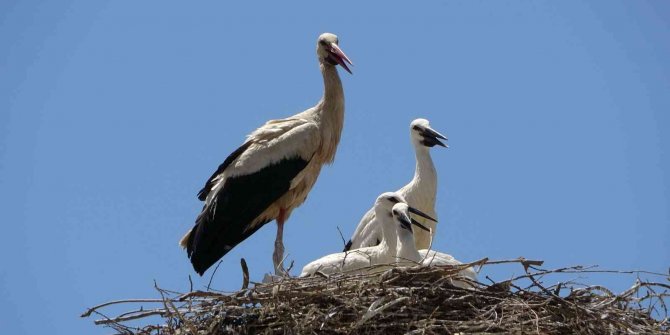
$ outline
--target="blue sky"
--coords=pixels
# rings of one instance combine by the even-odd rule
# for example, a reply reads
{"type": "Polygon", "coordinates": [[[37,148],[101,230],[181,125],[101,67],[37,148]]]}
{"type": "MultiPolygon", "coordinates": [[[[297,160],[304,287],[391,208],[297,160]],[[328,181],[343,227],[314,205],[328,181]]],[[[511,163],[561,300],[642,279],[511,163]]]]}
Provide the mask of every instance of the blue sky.
{"type": "MultiPolygon", "coordinates": [[[[154,297],[153,280],[165,288],[186,291],[190,274],[197,289],[207,284],[211,271],[199,278],[176,242],[191,227],[201,205],[194,196],[218,164],[243,141],[245,135],[269,119],[285,117],[314,105],[323,90],[315,54],[315,38],[325,30],[339,35],[341,47],[355,63],[354,76],[341,71],[346,95],[345,126],[335,165],[325,168],[305,204],[293,212],[285,230],[285,246],[298,269],[314,258],[342,249],[337,226],[348,236],[379,193],[397,189],[410,179],[415,165],[408,132],[409,121],[419,116],[429,119],[434,128],[448,135],[450,148],[432,151],[439,175],[438,207],[440,222],[435,247],[465,261],[486,257],[501,259],[523,256],[546,261],[546,267],[598,264],[607,269],[643,269],[667,273],[670,262],[670,153],[670,43],[670,2],[549,2],[483,1],[399,2],[237,2],[115,1],[2,1],[0,10],[0,218],[4,231],[0,251],[0,326],[7,334],[66,333],[109,334],[90,320],[77,317],[87,306],[122,298],[154,297]]],[[[273,222],[226,255],[212,286],[233,291],[241,285],[240,257],[246,258],[255,281],[270,270],[275,227],[273,222]]],[[[634,278],[596,276],[578,279],[624,290],[634,278]]],[[[521,273],[519,267],[486,268],[485,273],[499,280],[521,273]]]]}

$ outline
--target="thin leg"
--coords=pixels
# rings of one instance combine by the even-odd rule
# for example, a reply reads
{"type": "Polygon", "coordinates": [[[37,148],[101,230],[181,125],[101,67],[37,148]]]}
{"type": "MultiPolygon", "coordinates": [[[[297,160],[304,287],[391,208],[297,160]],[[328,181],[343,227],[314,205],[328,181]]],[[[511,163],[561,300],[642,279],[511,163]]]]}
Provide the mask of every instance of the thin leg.
{"type": "Polygon", "coordinates": [[[273,255],[273,260],[275,271],[275,275],[282,276],[285,274],[282,263],[284,255],[283,236],[283,228],[285,221],[286,217],[286,213],[284,209],[280,209],[280,213],[276,219],[277,225],[277,234],[275,242],[275,247],[273,255]]]}

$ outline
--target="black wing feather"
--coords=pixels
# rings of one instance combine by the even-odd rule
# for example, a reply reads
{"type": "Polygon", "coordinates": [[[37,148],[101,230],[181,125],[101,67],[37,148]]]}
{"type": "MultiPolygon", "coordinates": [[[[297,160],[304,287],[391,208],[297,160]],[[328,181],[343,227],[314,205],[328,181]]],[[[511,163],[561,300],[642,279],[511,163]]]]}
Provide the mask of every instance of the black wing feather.
{"type": "Polygon", "coordinates": [[[229,178],[210,204],[205,206],[196,220],[196,224],[188,239],[187,251],[196,272],[201,275],[210,267],[234,247],[243,241],[261,227],[272,219],[259,223],[252,229],[247,229],[260,214],[289,190],[291,180],[306,167],[309,161],[298,157],[281,160],[275,164],[266,167],[252,174],[229,178]]]}
{"type": "Polygon", "coordinates": [[[346,252],[350,250],[352,246],[352,240],[350,239],[346,244],[343,250],[343,252],[346,252]]]}
{"type": "Polygon", "coordinates": [[[213,185],[213,180],[219,175],[237,158],[250,146],[252,142],[248,141],[231,153],[217,169],[207,181],[204,187],[198,192],[197,196],[200,201],[205,201],[207,196],[211,190],[213,185]]]}

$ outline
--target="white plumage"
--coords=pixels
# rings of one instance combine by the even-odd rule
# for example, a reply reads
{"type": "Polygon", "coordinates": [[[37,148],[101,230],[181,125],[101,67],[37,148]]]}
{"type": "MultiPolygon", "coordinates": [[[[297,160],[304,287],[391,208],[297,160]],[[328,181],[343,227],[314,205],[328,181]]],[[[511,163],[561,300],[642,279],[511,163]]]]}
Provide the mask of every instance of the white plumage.
{"type": "Polygon", "coordinates": [[[320,36],[317,42],[317,53],[324,82],[324,94],[316,106],[288,118],[270,121],[251,133],[244,144],[230,155],[210,178],[197,196],[205,203],[195,225],[179,242],[186,250],[195,270],[201,275],[216,261],[266,223],[276,218],[278,227],[273,258],[276,273],[281,273],[280,269],[284,251],[283,242],[283,225],[294,209],[303,203],[317,179],[322,166],[333,162],[340,138],[344,115],[344,92],[335,65],[340,65],[351,73],[346,64],[351,62],[338,46],[337,36],[326,32],[320,36]]]}
{"type": "MultiPolygon", "coordinates": [[[[397,229],[397,244],[396,261],[403,266],[416,266],[421,262],[421,257],[416,248],[414,238],[415,233],[410,225],[409,229],[397,229]]],[[[407,204],[398,204],[393,207],[394,214],[402,217],[402,213],[409,216],[407,204]]]]}
{"type": "MultiPolygon", "coordinates": [[[[436,218],[435,204],[437,187],[437,174],[430,153],[430,148],[437,145],[449,147],[439,139],[447,140],[445,136],[431,128],[428,119],[416,119],[410,123],[410,138],[415,150],[416,160],[416,167],[413,179],[397,192],[404,197],[409,205],[427,214],[432,217],[436,218]]],[[[380,225],[375,223],[376,219],[374,210],[370,209],[361,219],[345,250],[351,250],[375,245],[379,242],[381,234],[379,229],[380,225]]],[[[421,230],[415,230],[414,237],[416,246],[421,249],[429,248],[431,241],[431,233],[421,230]]],[[[436,228],[436,223],[422,218],[417,218],[418,221],[431,229],[434,236],[436,228]]]]}
{"type": "MultiPolygon", "coordinates": [[[[408,229],[401,229],[397,230],[398,241],[397,246],[397,258],[399,263],[405,266],[442,266],[446,265],[453,266],[463,264],[457,260],[452,256],[448,254],[426,249],[418,250],[415,245],[414,238],[416,232],[413,233],[411,227],[408,229]]],[[[460,276],[476,282],[477,278],[476,273],[471,266],[458,272],[460,276]]],[[[465,281],[459,280],[451,280],[455,286],[463,288],[471,288],[472,286],[465,281]]],[[[397,210],[402,211],[402,203],[393,207],[394,212],[397,210]]]]}
{"type": "MultiPolygon", "coordinates": [[[[462,265],[463,263],[457,260],[452,256],[448,254],[439,252],[434,250],[423,249],[418,251],[420,258],[422,266],[434,266],[449,265],[453,266],[458,265],[462,265]]],[[[459,275],[473,281],[477,282],[477,272],[471,267],[467,267],[469,268],[464,269],[459,272],[459,275]]],[[[472,286],[460,281],[453,281],[454,285],[460,287],[470,288],[472,286]]]]}
{"type": "Polygon", "coordinates": [[[403,197],[396,193],[387,192],[379,196],[376,200],[373,209],[380,219],[375,222],[381,226],[382,239],[378,245],[358,249],[350,251],[331,254],[311,262],[304,267],[300,276],[304,277],[319,272],[326,274],[341,273],[372,273],[384,270],[396,262],[398,230],[412,230],[407,226],[412,224],[408,210],[420,216],[425,214],[407,206],[403,197]]]}

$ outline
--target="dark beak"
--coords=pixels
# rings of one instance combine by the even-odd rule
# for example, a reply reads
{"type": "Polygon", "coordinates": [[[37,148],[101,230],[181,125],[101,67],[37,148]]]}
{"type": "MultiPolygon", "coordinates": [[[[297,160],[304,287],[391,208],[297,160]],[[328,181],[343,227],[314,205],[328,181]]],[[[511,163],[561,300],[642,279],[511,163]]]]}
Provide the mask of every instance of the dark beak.
{"type": "Polygon", "coordinates": [[[428,232],[430,232],[430,229],[426,227],[417,221],[413,219],[411,219],[411,223],[420,228],[428,232]]]}
{"type": "Polygon", "coordinates": [[[430,147],[437,145],[444,146],[442,147],[448,148],[448,145],[439,140],[442,139],[446,141],[448,139],[447,138],[438,132],[428,127],[425,127],[421,132],[421,134],[424,138],[423,144],[430,147]]]}
{"type": "Polygon", "coordinates": [[[412,230],[411,225],[413,220],[406,216],[407,215],[403,213],[402,215],[398,215],[397,218],[399,220],[401,228],[408,230],[411,232],[412,230]]]}
{"type": "Polygon", "coordinates": [[[347,63],[348,63],[353,66],[353,64],[349,58],[346,55],[339,47],[336,43],[331,43],[329,52],[334,60],[348,72],[351,74],[353,74],[352,72],[346,64],[347,63]]]}
{"type": "Polygon", "coordinates": [[[435,222],[437,222],[437,220],[431,217],[417,209],[410,206],[409,205],[408,210],[409,212],[415,214],[432,221],[435,222]]]}
{"type": "Polygon", "coordinates": [[[398,216],[398,220],[400,221],[401,227],[410,231],[412,231],[411,225],[413,224],[414,225],[430,233],[430,229],[425,226],[417,221],[408,217],[403,213],[403,214],[398,216]]]}

